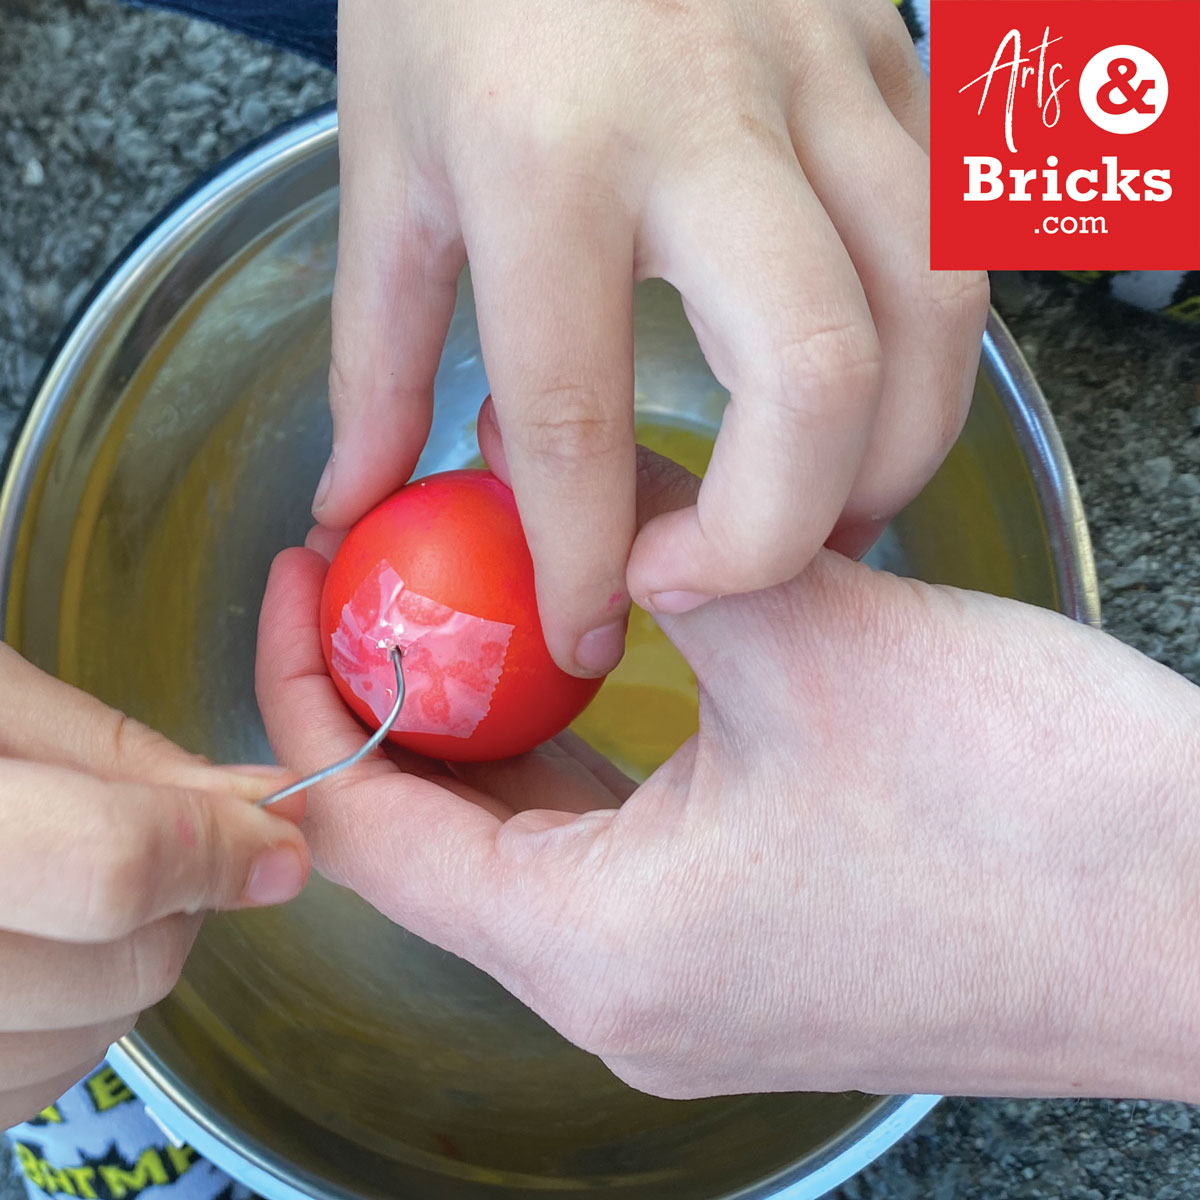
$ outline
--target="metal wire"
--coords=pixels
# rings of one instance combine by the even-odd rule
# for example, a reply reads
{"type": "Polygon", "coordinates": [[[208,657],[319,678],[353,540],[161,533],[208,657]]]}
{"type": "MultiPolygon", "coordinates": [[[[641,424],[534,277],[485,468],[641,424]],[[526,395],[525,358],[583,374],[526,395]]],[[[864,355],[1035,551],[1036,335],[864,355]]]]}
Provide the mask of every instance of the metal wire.
{"type": "Polygon", "coordinates": [[[405,685],[402,667],[402,655],[399,647],[393,646],[389,652],[394,667],[397,686],[397,696],[392,708],[381,725],[364,745],[352,755],[286,788],[256,802],[256,806],[264,808],[278,801],[316,785],[337,773],[358,763],[381,744],[399,716],[405,699],[405,685]]]}

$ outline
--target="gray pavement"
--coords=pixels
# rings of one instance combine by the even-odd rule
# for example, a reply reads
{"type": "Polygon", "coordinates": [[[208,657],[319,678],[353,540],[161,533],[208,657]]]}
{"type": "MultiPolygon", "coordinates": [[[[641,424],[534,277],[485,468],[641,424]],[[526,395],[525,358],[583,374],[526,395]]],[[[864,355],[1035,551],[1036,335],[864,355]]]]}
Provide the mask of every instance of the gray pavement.
{"type": "MultiPolygon", "coordinates": [[[[0,446],[64,319],[111,258],[151,215],[194,178],[251,138],[333,96],[331,77],[300,60],[178,17],[123,8],[106,0],[0,0],[0,446]]],[[[1200,682],[1200,331],[1172,326],[1122,308],[1065,280],[1000,276],[995,300],[1016,333],[1058,416],[1091,518],[1108,627],[1114,634],[1200,682]]],[[[1148,1102],[948,1101],[911,1136],[840,1193],[847,1200],[1177,1200],[1200,1196],[1200,1117],[1188,1106],[1148,1102]]],[[[0,1153],[0,1200],[17,1196],[0,1153]]]]}

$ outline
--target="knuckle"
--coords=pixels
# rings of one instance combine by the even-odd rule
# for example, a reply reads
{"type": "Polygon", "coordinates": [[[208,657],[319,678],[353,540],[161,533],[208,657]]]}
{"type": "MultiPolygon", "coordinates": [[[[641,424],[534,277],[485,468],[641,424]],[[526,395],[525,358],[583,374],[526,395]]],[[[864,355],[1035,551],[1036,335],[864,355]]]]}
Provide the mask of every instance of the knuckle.
{"type": "Polygon", "coordinates": [[[345,355],[339,346],[340,338],[335,338],[332,348],[328,380],[328,400],[331,410],[335,416],[346,411],[352,392],[352,382],[350,374],[345,363],[345,355]]]}
{"type": "Polygon", "coordinates": [[[121,763],[138,752],[141,730],[135,721],[120,712],[115,712],[106,715],[106,732],[113,763],[121,763]]]}
{"type": "Polygon", "coordinates": [[[860,17],[862,34],[872,75],[881,93],[890,99],[897,92],[908,93],[917,87],[922,75],[916,51],[899,12],[892,4],[874,3],[863,7],[860,17]]]}
{"type": "Polygon", "coordinates": [[[719,595],[736,595],[773,587],[791,578],[804,568],[817,547],[793,536],[784,536],[781,532],[794,525],[799,501],[793,492],[781,492],[764,498],[753,519],[712,501],[702,488],[697,505],[697,517],[709,560],[706,564],[706,576],[713,593],[719,595]]]}
{"type": "MultiPolygon", "coordinates": [[[[831,61],[840,49],[844,48],[846,37],[844,17],[848,5],[805,4],[803,8],[803,19],[783,21],[772,29],[773,41],[786,53],[788,61],[795,64],[795,78],[802,82],[811,74],[813,65],[831,61]]],[[[799,11],[802,6],[794,6],[799,11]]]]}
{"type": "Polygon", "coordinates": [[[109,941],[125,936],[145,923],[152,904],[151,878],[157,854],[157,840],[148,824],[121,820],[114,804],[101,800],[96,822],[82,849],[80,868],[74,875],[80,894],[80,935],[92,940],[109,941]]]}
{"type": "MultiPolygon", "coordinates": [[[[762,94],[761,60],[753,52],[747,53],[747,44],[737,27],[736,17],[732,22],[718,14],[715,21],[707,20],[702,32],[698,28],[694,34],[693,55],[688,69],[699,71],[705,82],[703,97],[722,97],[720,108],[726,108],[730,102],[744,102],[744,98],[762,94]]],[[[813,36],[821,36],[815,26],[820,20],[814,20],[813,36]]]]}
{"type": "MultiPolygon", "coordinates": [[[[543,81],[544,86],[508,88],[502,96],[488,97],[485,106],[489,143],[478,166],[486,170],[499,169],[502,162],[504,176],[536,181],[539,192],[578,180],[598,181],[604,175],[603,166],[625,139],[612,121],[603,121],[597,105],[586,106],[579,97],[550,81],[543,81]]],[[[479,127],[478,109],[463,116],[468,128],[479,127]]]]}
{"type": "Polygon", "coordinates": [[[154,730],[121,712],[113,711],[107,717],[107,729],[102,733],[104,747],[122,773],[137,778],[166,778],[165,768],[205,764],[207,760],[202,756],[188,753],[154,730]]]}
{"type": "Polygon", "coordinates": [[[736,543],[736,559],[730,558],[731,577],[728,585],[722,589],[725,594],[738,594],[775,586],[796,574],[804,564],[802,554],[778,539],[771,537],[743,538],[736,543]],[[731,574],[736,569],[736,578],[731,574]]]}
{"type": "Polygon", "coordinates": [[[245,810],[239,805],[223,809],[221,799],[198,792],[187,791],[179,794],[175,824],[189,860],[200,877],[200,884],[177,896],[178,903],[172,911],[194,914],[206,908],[218,907],[238,900],[244,880],[238,874],[244,859],[236,851],[238,839],[230,835],[220,813],[234,815],[245,810]]]}
{"type": "Polygon", "coordinates": [[[819,325],[801,335],[781,341],[775,355],[780,368],[778,400],[787,417],[807,428],[822,429],[840,425],[863,401],[877,396],[882,389],[883,361],[879,339],[872,325],[864,321],[849,319],[819,325]]]}
{"type": "Polygon", "coordinates": [[[365,413],[379,410],[395,391],[396,379],[385,354],[378,351],[378,343],[369,329],[349,328],[343,314],[345,309],[335,301],[334,310],[335,322],[327,384],[327,398],[334,425],[335,440],[345,434],[365,413]]]}
{"type": "Polygon", "coordinates": [[[605,156],[600,139],[581,117],[565,113],[560,120],[544,119],[525,136],[516,138],[516,158],[524,164],[529,177],[539,181],[539,189],[545,198],[552,200],[556,192],[565,193],[598,188],[602,175],[601,164],[605,156]]]}
{"type": "Polygon", "coordinates": [[[902,118],[909,115],[915,118],[927,103],[927,84],[910,44],[902,46],[892,39],[884,39],[870,56],[870,68],[876,87],[893,112],[902,118]]]}
{"type": "Polygon", "coordinates": [[[627,416],[605,413],[601,400],[594,387],[572,381],[561,381],[546,386],[526,405],[517,436],[529,454],[551,464],[576,465],[581,461],[610,455],[630,442],[627,416]]]}
{"type": "MultiPolygon", "coordinates": [[[[986,321],[990,305],[990,286],[985,272],[946,272],[937,274],[922,305],[922,317],[928,328],[941,329],[963,344],[949,360],[959,363],[969,356],[972,361],[978,350],[977,339],[986,321]]],[[[930,447],[938,462],[957,440],[968,412],[973,388],[970,380],[962,384],[957,372],[951,372],[939,400],[930,405],[930,447]]]]}
{"type": "Polygon", "coordinates": [[[919,316],[930,322],[937,322],[931,327],[953,329],[974,328],[985,319],[990,305],[990,287],[987,273],[980,271],[930,271],[919,301],[919,316]]]}
{"type": "Polygon", "coordinates": [[[704,541],[710,552],[710,559],[705,570],[711,585],[717,595],[736,595],[774,586],[795,575],[805,564],[806,548],[795,546],[794,540],[781,537],[779,532],[794,515],[795,499],[783,495],[773,507],[776,511],[756,517],[753,524],[727,511],[716,511],[702,490],[697,508],[697,514],[704,541]]]}

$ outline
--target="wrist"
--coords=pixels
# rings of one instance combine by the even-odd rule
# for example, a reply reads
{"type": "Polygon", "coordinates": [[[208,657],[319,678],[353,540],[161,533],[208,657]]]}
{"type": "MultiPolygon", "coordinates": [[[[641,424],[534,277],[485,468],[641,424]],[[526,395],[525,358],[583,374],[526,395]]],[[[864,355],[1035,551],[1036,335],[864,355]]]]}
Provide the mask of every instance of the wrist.
{"type": "Polygon", "coordinates": [[[898,1003],[893,1030],[902,1058],[884,1080],[869,1080],[867,1090],[939,1091],[956,1094],[1134,1097],[1200,1102],[1200,688],[1104,637],[1082,629],[1067,645],[1055,685],[1014,702],[1026,715],[1007,730],[1003,775],[992,766],[982,773],[979,795],[967,793],[954,822],[963,828],[955,851],[945,863],[952,876],[925,896],[938,902],[938,915],[917,936],[916,955],[926,954],[925,983],[912,1006],[898,1003]],[[912,1031],[919,1031],[920,1056],[913,1053],[912,1031]],[[1066,705],[1070,717],[1044,716],[1066,705]]]}
{"type": "Polygon", "coordinates": [[[1043,1050],[1057,1043],[1070,1093],[1200,1101],[1200,688],[1143,659],[1144,672],[1128,679],[1105,743],[1097,743],[1090,789],[1098,799],[1078,851],[1063,847],[1060,895],[1074,899],[1061,924],[1059,1033],[1043,1050]]]}

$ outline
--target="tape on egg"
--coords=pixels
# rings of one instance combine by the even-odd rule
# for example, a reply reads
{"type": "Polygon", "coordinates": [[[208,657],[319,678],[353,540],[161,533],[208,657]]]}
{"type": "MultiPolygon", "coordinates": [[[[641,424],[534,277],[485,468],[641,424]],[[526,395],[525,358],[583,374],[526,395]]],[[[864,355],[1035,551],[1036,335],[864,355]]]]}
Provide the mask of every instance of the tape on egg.
{"type": "Polygon", "coordinates": [[[388,653],[393,645],[401,647],[406,696],[401,712],[392,728],[397,731],[469,737],[490,710],[491,699],[501,674],[514,626],[458,611],[411,591],[390,564],[383,561],[364,579],[342,611],[340,622],[332,637],[332,668],[380,722],[386,717],[395,699],[395,676],[388,653]]]}

